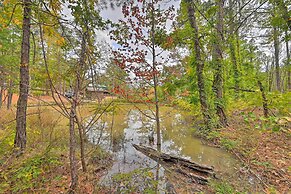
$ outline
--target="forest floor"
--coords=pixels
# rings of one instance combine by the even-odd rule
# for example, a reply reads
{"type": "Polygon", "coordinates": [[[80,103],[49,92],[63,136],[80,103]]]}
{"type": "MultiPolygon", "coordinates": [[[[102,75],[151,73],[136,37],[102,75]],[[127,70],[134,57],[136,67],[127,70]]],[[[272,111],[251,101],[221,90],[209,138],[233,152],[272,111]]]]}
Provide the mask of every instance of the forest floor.
{"type": "Polygon", "coordinates": [[[269,119],[263,119],[263,112],[260,108],[248,109],[240,111],[235,111],[229,119],[229,126],[225,128],[214,130],[208,135],[208,139],[213,146],[223,147],[233,153],[243,164],[244,168],[240,169],[240,173],[249,176],[255,177],[257,184],[261,186],[265,193],[271,193],[286,194],[291,192],[291,130],[291,116],[278,118],[272,117],[269,119]]]}

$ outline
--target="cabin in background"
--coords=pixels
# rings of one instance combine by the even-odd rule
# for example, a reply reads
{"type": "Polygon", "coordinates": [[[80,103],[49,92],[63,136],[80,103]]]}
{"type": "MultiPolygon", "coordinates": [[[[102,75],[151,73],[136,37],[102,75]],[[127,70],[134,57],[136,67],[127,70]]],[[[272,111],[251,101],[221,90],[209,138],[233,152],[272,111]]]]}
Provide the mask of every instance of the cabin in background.
{"type": "Polygon", "coordinates": [[[110,95],[110,93],[108,89],[105,85],[94,85],[90,84],[86,87],[85,92],[85,98],[89,100],[101,100],[105,98],[105,97],[110,95]]]}

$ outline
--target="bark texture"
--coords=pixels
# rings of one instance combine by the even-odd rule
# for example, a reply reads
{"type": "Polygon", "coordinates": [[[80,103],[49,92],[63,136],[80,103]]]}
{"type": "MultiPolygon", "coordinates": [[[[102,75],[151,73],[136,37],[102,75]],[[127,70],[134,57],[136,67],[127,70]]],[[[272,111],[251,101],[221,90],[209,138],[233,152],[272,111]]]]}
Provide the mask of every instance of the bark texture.
{"type": "Polygon", "coordinates": [[[263,103],[264,116],[267,117],[268,117],[269,113],[268,112],[268,104],[267,99],[266,97],[264,88],[261,82],[262,81],[258,81],[258,85],[261,92],[262,99],[263,103]]]}
{"type": "Polygon", "coordinates": [[[279,91],[281,91],[280,78],[280,73],[279,56],[279,33],[277,28],[275,27],[273,28],[274,47],[275,53],[274,51],[275,63],[275,67],[276,83],[276,89],[279,91]]]}
{"type": "Polygon", "coordinates": [[[178,173],[186,177],[191,179],[197,183],[202,184],[206,184],[209,182],[210,178],[215,176],[214,170],[213,167],[209,167],[204,165],[198,164],[192,161],[182,158],[167,154],[161,152],[145,146],[133,144],[133,147],[147,156],[156,161],[169,171],[178,173]]]}
{"type": "Polygon", "coordinates": [[[287,72],[288,70],[287,75],[287,90],[291,91],[291,66],[290,55],[289,44],[287,39],[287,35],[288,35],[287,31],[285,31],[285,42],[286,46],[287,58],[287,72]]]}
{"type": "Polygon", "coordinates": [[[223,99],[223,53],[221,44],[223,43],[223,17],[224,1],[222,0],[216,0],[216,4],[218,8],[216,22],[216,32],[214,40],[214,46],[213,44],[214,49],[213,54],[213,58],[215,65],[216,71],[214,77],[213,86],[213,90],[215,94],[215,105],[216,113],[219,118],[219,121],[222,126],[227,126],[227,120],[224,108],[223,99]]]}
{"type": "Polygon", "coordinates": [[[27,104],[29,88],[29,64],[30,42],[30,33],[31,7],[31,1],[29,0],[23,0],[23,4],[24,10],[23,14],[22,39],[21,53],[20,72],[19,96],[19,98],[17,102],[16,123],[16,133],[14,142],[14,146],[19,149],[24,150],[26,146],[26,120],[27,104]]]}
{"type": "Polygon", "coordinates": [[[209,129],[210,125],[211,118],[209,114],[209,109],[207,101],[207,96],[205,90],[204,77],[203,73],[204,69],[204,62],[201,57],[201,51],[199,39],[199,29],[197,24],[195,14],[195,10],[192,1],[190,0],[189,4],[188,5],[188,16],[191,26],[193,30],[193,37],[194,47],[195,61],[194,63],[196,67],[197,79],[199,95],[199,98],[201,107],[201,111],[203,116],[204,122],[209,129]]]}
{"type": "Polygon", "coordinates": [[[70,149],[69,154],[70,162],[70,166],[71,180],[69,193],[72,194],[76,193],[76,191],[78,184],[78,178],[76,160],[76,147],[75,128],[75,123],[76,107],[76,103],[77,102],[73,101],[71,107],[69,123],[70,143],[69,145],[70,149]]]}

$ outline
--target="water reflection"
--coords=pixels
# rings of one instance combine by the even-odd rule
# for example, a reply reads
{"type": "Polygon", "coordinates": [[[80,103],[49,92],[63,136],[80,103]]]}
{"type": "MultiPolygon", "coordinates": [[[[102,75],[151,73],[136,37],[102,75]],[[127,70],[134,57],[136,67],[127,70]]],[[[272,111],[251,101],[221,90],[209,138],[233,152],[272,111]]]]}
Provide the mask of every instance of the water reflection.
{"type": "MultiPolygon", "coordinates": [[[[164,169],[154,161],[134,149],[132,144],[140,144],[155,147],[156,145],[155,121],[144,115],[138,110],[131,107],[132,109],[123,107],[123,109],[113,113],[103,115],[101,119],[88,133],[88,140],[93,143],[99,144],[105,149],[113,154],[114,158],[113,166],[109,169],[108,174],[103,178],[103,182],[108,181],[114,174],[131,172],[136,169],[145,168],[154,169],[155,179],[163,180],[160,186],[161,188],[164,183],[164,169]],[[154,140],[154,145],[150,142],[154,140]],[[154,139],[150,138],[154,135],[154,139]]],[[[234,173],[234,168],[238,166],[237,161],[233,159],[231,155],[223,150],[203,145],[199,139],[192,136],[191,131],[191,119],[187,116],[171,108],[163,108],[161,112],[162,144],[162,151],[166,153],[186,158],[205,165],[214,166],[215,170],[226,173],[234,173]]]]}

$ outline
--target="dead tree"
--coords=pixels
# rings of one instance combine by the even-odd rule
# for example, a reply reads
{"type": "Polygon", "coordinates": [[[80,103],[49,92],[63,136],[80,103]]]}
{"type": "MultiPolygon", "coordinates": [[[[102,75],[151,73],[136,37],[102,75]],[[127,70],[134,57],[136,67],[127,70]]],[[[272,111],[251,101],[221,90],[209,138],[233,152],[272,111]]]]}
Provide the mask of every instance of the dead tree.
{"type": "Polygon", "coordinates": [[[211,177],[215,177],[215,175],[213,167],[209,167],[204,165],[201,165],[189,160],[171,155],[163,153],[152,148],[140,145],[133,144],[133,147],[147,156],[161,164],[163,167],[172,172],[175,172],[181,174],[186,177],[191,179],[195,182],[201,184],[207,184],[209,181],[211,177]]]}

